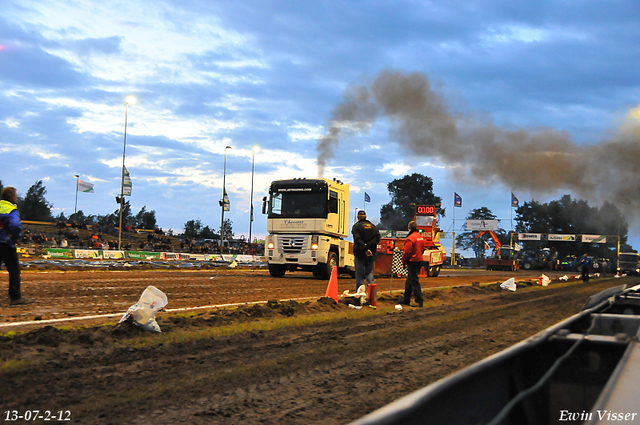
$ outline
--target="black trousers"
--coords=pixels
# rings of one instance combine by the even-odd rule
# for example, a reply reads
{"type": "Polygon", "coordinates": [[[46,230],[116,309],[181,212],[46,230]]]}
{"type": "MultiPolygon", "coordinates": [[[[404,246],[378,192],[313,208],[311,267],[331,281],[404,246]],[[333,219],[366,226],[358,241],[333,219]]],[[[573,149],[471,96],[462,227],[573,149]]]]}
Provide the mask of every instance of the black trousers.
{"type": "Polygon", "coordinates": [[[409,262],[407,266],[408,270],[408,275],[405,282],[404,303],[409,304],[413,292],[414,298],[416,303],[421,305],[423,304],[423,300],[420,282],[419,281],[419,273],[422,266],[422,262],[409,262]]]}
{"type": "Polygon", "coordinates": [[[21,298],[21,293],[20,289],[21,281],[21,274],[18,254],[16,248],[0,242],[0,268],[3,262],[4,263],[9,274],[9,295],[11,300],[17,300],[21,298]]]}
{"type": "Polygon", "coordinates": [[[588,271],[589,271],[588,267],[584,266],[583,265],[581,272],[582,272],[581,275],[583,282],[588,282],[589,278],[589,274],[588,271]]]}

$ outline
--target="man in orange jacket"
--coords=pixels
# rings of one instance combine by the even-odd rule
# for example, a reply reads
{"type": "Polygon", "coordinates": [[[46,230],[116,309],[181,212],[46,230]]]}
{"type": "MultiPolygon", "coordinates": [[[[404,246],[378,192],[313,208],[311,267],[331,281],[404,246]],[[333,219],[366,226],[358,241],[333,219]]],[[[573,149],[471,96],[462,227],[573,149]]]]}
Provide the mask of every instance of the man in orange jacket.
{"type": "Polygon", "coordinates": [[[399,303],[405,305],[410,305],[411,294],[413,293],[416,303],[419,307],[423,307],[423,300],[420,282],[419,281],[419,273],[422,266],[424,246],[424,240],[421,234],[417,230],[417,225],[415,221],[411,221],[408,226],[409,234],[405,242],[402,262],[408,269],[408,275],[405,284],[404,298],[399,303]]]}

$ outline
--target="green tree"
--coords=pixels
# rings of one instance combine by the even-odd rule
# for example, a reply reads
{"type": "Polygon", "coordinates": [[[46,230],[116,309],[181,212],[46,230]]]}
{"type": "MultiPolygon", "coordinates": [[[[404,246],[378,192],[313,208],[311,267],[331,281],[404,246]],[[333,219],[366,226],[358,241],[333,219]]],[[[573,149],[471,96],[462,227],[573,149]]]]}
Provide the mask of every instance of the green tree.
{"type": "MultiPolygon", "coordinates": [[[[114,214],[100,215],[96,215],[94,223],[84,223],[87,224],[96,224],[100,226],[104,229],[119,227],[119,210],[114,214]]],[[[125,226],[125,222],[123,217],[123,227],[125,226]]]]}
{"type": "Polygon", "coordinates": [[[52,221],[52,217],[51,210],[53,206],[45,198],[46,190],[41,179],[29,188],[24,199],[19,200],[18,207],[20,211],[21,218],[24,220],[43,221],[48,222],[52,221]]]}
{"type": "MultiPolygon", "coordinates": [[[[586,200],[573,200],[570,195],[564,195],[560,199],[545,203],[540,203],[534,200],[525,203],[516,210],[516,232],[527,233],[588,234],[619,236],[621,245],[625,247],[628,237],[628,223],[617,207],[607,201],[599,208],[590,206],[586,200]]],[[[531,241],[523,243],[527,249],[534,250],[544,247],[554,248],[561,258],[568,255],[577,255],[585,252],[591,255],[606,257],[611,257],[614,251],[613,245],[573,242],[562,242],[531,241]]]]}
{"type": "MultiPolygon", "coordinates": [[[[467,231],[460,234],[456,237],[456,242],[457,246],[465,250],[474,250],[477,258],[483,258],[486,256],[486,252],[485,242],[491,246],[495,246],[491,235],[487,232],[480,236],[479,237],[480,231],[467,231]]],[[[497,216],[493,214],[491,210],[486,207],[483,207],[471,210],[466,219],[479,220],[496,220],[497,216]]],[[[504,229],[499,229],[494,232],[502,245],[509,245],[509,237],[504,229]]]]}
{"type": "Polygon", "coordinates": [[[203,227],[200,219],[195,220],[190,220],[185,222],[183,236],[186,238],[196,238],[200,236],[203,227]]]}
{"type": "Polygon", "coordinates": [[[210,228],[208,225],[203,227],[200,233],[200,237],[208,239],[219,239],[219,234],[214,230],[216,229],[210,228]]]}
{"type": "Polygon", "coordinates": [[[232,221],[231,220],[227,218],[224,222],[224,235],[223,235],[225,240],[229,240],[234,238],[233,225],[232,221]]]}
{"type": "Polygon", "coordinates": [[[379,225],[380,229],[406,230],[408,222],[414,219],[415,205],[436,205],[438,208],[438,214],[444,218],[446,210],[441,207],[441,197],[433,195],[433,180],[429,177],[416,173],[391,181],[387,187],[391,198],[390,202],[382,206],[380,211],[381,217],[379,225]]]}
{"type": "MultiPolygon", "coordinates": [[[[130,201],[126,199],[122,209],[122,225],[123,229],[129,226],[135,227],[135,217],[132,215],[130,201]]],[[[113,218],[113,227],[119,227],[120,223],[120,208],[117,208],[108,220],[111,221],[113,218]]],[[[101,224],[103,227],[105,226],[101,224]]]]}
{"type": "Polygon", "coordinates": [[[82,210],[78,210],[78,211],[74,213],[69,216],[68,221],[71,223],[77,223],[90,225],[95,223],[95,221],[96,217],[93,215],[85,216],[83,211],[82,210]]]}
{"type": "Polygon", "coordinates": [[[156,224],[155,210],[147,211],[145,206],[143,206],[138,213],[134,218],[135,227],[143,229],[152,230],[156,228],[156,224]]]}

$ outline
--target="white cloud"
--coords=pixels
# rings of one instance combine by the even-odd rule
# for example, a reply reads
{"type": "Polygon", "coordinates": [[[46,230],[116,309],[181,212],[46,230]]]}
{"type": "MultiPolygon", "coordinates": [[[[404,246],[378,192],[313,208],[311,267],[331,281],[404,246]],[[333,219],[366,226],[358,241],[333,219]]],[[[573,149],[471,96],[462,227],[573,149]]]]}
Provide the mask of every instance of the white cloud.
{"type": "Polygon", "coordinates": [[[387,173],[395,177],[402,176],[408,174],[412,167],[411,167],[403,162],[384,163],[382,167],[376,168],[376,172],[387,173]]]}
{"type": "Polygon", "coordinates": [[[295,142],[302,140],[317,140],[323,136],[324,128],[323,126],[309,124],[307,123],[297,123],[292,125],[288,131],[288,135],[291,140],[295,142]]]}
{"type": "Polygon", "coordinates": [[[543,41],[549,37],[549,33],[547,30],[539,28],[534,28],[527,25],[505,25],[488,31],[490,32],[484,36],[489,41],[494,41],[503,43],[512,42],[523,42],[527,43],[543,41]]]}
{"type": "Polygon", "coordinates": [[[17,120],[13,118],[8,118],[5,120],[0,122],[1,123],[5,124],[7,127],[12,128],[16,128],[20,126],[20,122],[17,120]]]}

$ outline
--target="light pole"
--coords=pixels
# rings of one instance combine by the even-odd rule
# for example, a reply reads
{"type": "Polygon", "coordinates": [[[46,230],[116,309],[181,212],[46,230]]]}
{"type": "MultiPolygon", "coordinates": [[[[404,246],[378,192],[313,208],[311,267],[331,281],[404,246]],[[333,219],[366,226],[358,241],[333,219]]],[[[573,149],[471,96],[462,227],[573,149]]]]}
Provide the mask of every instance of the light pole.
{"type": "Polygon", "coordinates": [[[250,213],[249,236],[249,246],[252,242],[252,224],[254,216],[253,196],[254,188],[254,181],[255,159],[255,152],[259,151],[259,146],[254,146],[252,149],[252,169],[251,182],[250,213]]]}
{"type": "Polygon", "coordinates": [[[219,202],[222,208],[221,220],[220,241],[220,245],[219,250],[221,255],[223,252],[224,230],[224,216],[225,208],[227,208],[228,202],[228,198],[226,192],[226,167],[227,149],[231,149],[231,146],[226,146],[224,152],[224,157],[223,180],[223,186],[222,201],[219,202]]]}
{"type": "Polygon", "coordinates": [[[75,203],[74,214],[78,213],[77,212],[77,207],[78,193],[79,179],[79,175],[74,175],[74,178],[76,178],[76,192],[75,203]]]}
{"type": "Polygon", "coordinates": [[[122,249],[121,248],[122,226],[122,218],[124,199],[124,188],[125,166],[126,142],[127,129],[128,115],[128,108],[129,104],[133,104],[136,102],[136,98],[132,96],[128,96],[125,100],[126,107],[125,108],[125,117],[124,138],[123,157],[121,179],[121,188],[119,200],[120,205],[119,212],[119,229],[118,250],[122,249]]]}

